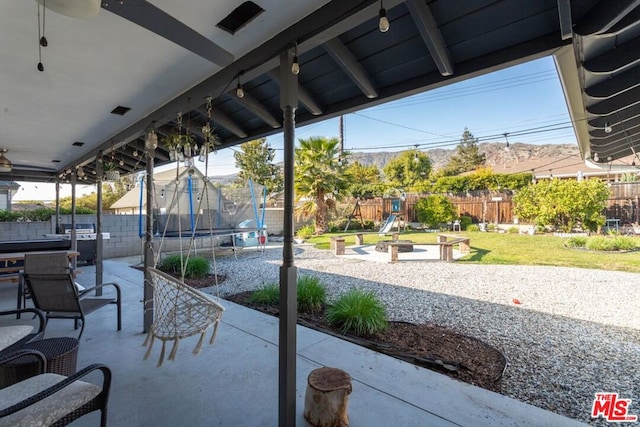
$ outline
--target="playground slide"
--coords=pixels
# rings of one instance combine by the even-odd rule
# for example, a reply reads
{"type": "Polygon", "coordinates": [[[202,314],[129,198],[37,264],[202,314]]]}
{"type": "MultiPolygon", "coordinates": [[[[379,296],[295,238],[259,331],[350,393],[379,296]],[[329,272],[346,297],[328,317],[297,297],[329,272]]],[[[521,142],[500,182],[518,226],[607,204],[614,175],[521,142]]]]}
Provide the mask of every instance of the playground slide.
{"type": "Polygon", "coordinates": [[[381,235],[390,232],[394,224],[396,219],[396,215],[392,214],[387,218],[387,219],[380,229],[379,234],[381,235]]]}

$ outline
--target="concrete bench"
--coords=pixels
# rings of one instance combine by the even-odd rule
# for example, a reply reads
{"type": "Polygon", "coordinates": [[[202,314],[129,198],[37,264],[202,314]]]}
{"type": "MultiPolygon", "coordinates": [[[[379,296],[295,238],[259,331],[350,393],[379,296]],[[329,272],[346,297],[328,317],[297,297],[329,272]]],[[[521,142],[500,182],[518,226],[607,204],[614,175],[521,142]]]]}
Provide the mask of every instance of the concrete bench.
{"type": "MultiPolygon", "coordinates": [[[[355,240],[355,245],[364,245],[364,234],[380,234],[377,232],[360,232],[358,233],[353,233],[344,235],[334,236],[330,237],[330,250],[334,251],[335,255],[345,255],[345,239],[348,237],[354,236],[355,240]]],[[[397,241],[399,237],[399,233],[395,232],[394,233],[390,233],[393,241],[397,241]]]]}
{"type": "Polygon", "coordinates": [[[440,261],[453,261],[453,246],[457,244],[459,250],[462,254],[466,254],[470,253],[470,238],[462,236],[455,235],[441,234],[437,234],[437,240],[440,251],[440,261]]]}

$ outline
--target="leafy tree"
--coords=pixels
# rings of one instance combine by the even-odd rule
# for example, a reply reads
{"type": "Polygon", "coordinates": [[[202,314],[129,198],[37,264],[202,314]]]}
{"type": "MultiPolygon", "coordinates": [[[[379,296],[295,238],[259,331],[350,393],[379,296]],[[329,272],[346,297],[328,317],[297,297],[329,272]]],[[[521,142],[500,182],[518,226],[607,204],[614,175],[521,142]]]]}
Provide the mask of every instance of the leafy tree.
{"type": "Polygon", "coordinates": [[[397,157],[391,160],[384,166],[383,170],[387,180],[392,187],[401,188],[408,190],[419,185],[423,182],[427,181],[432,168],[431,161],[426,153],[416,150],[409,150],[403,152],[397,157]]]}
{"type": "Polygon", "coordinates": [[[365,197],[370,196],[382,195],[385,190],[385,185],[383,184],[381,172],[377,166],[373,165],[368,165],[366,166],[356,161],[356,162],[349,164],[345,171],[346,175],[349,177],[350,185],[349,191],[353,197],[361,196],[365,197]]]}
{"type": "Polygon", "coordinates": [[[283,189],[284,179],[281,168],[272,163],[275,157],[275,151],[270,148],[265,138],[255,140],[244,143],[240,147],[241,151],[234,153],[234,158],[236,163],[236,167],[240,170],[237,178],[237,182],[245,186],[250,179],[256,183],[265,186],[271,194],[280,193],[283,189]]]}
{"type": "MultiPolygon", "coordinates": [[[[107,209],[114,203],[126,194],[127,190],[125,184],[126,180],[125,176],[119,180],[113,183],[109,182],[102,183],[102,199],[103,209],[107,209]]],[[[92,193],[78,197],[76,197],[76,212],[80,214],[80,210],[86,213],[97,212],[97,192],[92,192],[92,193]]],[[[60,205],[61,209],[71,211],[72,203],[72,197],[68,196],[60,199],[60,205]]]]}
{"type": "Polygon", "coordinates": [[[456,154],[453,155],[444,169],[446,175],[457,175],[464,172],[475,170],[476,168],[485,164],[486,158],[485,154],[479,153],[479,149],[477,144],[478,140],[466,127],[461,138],[461,140],[456,149],[456,154]]]}
{"type": "Polygon", "coordinates": [[[295,149],[295,164],[296,168],[295,183],[296,201],[303,203],[297,207],[297,217],[302,218],[315,217],[315,234],[322,234],[328,230],[328,211],[335,208],[337,201],[341,201],[348,194],[349,178],[345,173],[347,164],[344,153],[340,153],[339,140],[335,138],[328,139],[324,137],[312,137],[307,139],[299,139],[300,147],[295,149]]]}
{"type": "Polygon", "coordinates": [[[584,180],[579,182],[574,180],[562,180],[556,179],[540,181],[521,190],[514,196],[514,213],[524,220],[533,221],[541,225],[550,225],[567,232],[572,230],[579,224],[588,229],[594,231],[604,224],[605,218],[602,213],[610,194],[608,187],[603,181],[595,179],[584,180]]]}
{"type": "Polygon", "coordinates": [[[440,224],[452,221],[456,215],[456,210],[452,202],[445,195],[431,195],[418,201],[415,207],[418,220],[422,223],[432,227],[436,227],[440,224]]]}
{"type": "Polygon", "coordinates": [[[469,191],[484,190],[494,191],[507,190],[517,190],[526,187],[531,183],[533,177],[532,173],[503,174],[494,174],[490,168],[482,167],[471,173],[457,176],[441,176],[433,183],[421,188],[420,191],[426,192],[430,191],[440,193],[464,193],[469,191]]]}

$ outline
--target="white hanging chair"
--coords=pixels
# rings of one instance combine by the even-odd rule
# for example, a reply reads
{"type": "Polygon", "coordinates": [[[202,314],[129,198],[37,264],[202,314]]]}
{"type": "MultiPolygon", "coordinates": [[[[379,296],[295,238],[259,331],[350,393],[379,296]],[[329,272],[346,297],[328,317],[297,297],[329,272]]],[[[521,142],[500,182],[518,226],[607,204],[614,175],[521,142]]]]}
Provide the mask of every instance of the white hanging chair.
{"type": "Polygon", "coordinates": [[[213,325],[213,329],[209,344],[214,343],[224,307],[209,296],[189,286],[177,279],[154,268],[149,267],[148,270],[154,290],[153,302],[154,306],[154,321],[143,344],[147,349],[144,360],[150,356],[155,338],[162,340],[162,348],[157,367],[162,366],[165,354],[165,346],[167,341],[174,341],[168,360],[174,360],[177,352],[179,341],[184,338],[200,334],[200,338],[192,353],[196,354],[200,352],[207,330],[213,325]]]}

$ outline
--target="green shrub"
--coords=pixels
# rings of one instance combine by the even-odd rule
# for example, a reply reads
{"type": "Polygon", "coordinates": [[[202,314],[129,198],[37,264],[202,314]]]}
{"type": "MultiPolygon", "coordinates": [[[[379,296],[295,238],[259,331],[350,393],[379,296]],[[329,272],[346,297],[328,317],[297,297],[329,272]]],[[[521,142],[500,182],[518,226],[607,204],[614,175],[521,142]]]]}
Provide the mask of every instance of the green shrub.
{"type": "Polygon", "coordinates": [[[493,232],[497,231],[497,227],[496,225],[492,223],[488,223],[486,227],[487,231],[489,232],[493,232]]]}
{"type": "Polygon", "coordinates": [[[317,277],[311,276],[299,276],[297,283],[297,307],[299,312],[308,313],[313,313],[322,309],[326,303],[326,290],[317,277]]]}
{"type": "Polygon", "coordinates": [[[633,238],[632,238],[628,236],[622,236],[618,235],[613,238],[615,247],[619,250],[632,250],[636,248],[636,243],[633,238]]]}
{"type": "Polygon", "coordinates": [[[508,228],[507,232],[511,234],[518,234],[520,230],[519,227],[515,226],[511,226],[513,227],[508,228]]]}
{"type": "Polygon", "coordinates": [[[480,230],[479,226],[476,224],[472,224],[466,227],[468,228],[466,230],[469,232],[479,232],[480,230]]]}
{"type": "MultiPolygon", "coordinates": [[[[189,258],[185,267],[185,278],[196,278],[208,276],[210,272],[210,265],[209,260],[201,256],[195,256],[189,258]]],[[[158,269],[171,274],[180,275],[181,271],[182,265],[186,259],[186,256],[182,257],[178,254],[168,256],[158,265],[158,269]]]]}
{"type": "Polygon", "coordinates": [[[194,256],[189,258],[186,266],[185,273],[185,277],[190,278],[199,278],[208,276],[210,272],[211,266],[208,259],[204,257],[200,256],[194,256]]]}
{"type": "Polygon", "coordinates": [[[181,256],[176,254],[177,255],[170,255],[166,257],[162,260],[158,266],[158,269],[162,271],[167,273],[180,274],[181,270],[181,256]]]}
{"type": "Polygon", "coordinates": [[[262,304],[269,306],[274,306],[278,305],[279,301],[280,288],[278,283],[265,283],[251,294],[249,301],[253,303],[262,304]]]}
{"type": "Polygon", "coordinates": [[[416,203],[415,208],[418,221],[430,227],[437,227],[439,224],[451,222],[456,216],[456,211],[452,202],[445,195],[432,195],[421,199],[416,203]]]}
{"type": "Polygon", "coordinates": [[[368,292],[357,289],[352,289],[342,296],[333,304],[327,310],[327,320],[329,324],[343,334],[350,332],[356,335],[372,335],[386,329],[388,323],[386,311],[382,304],[373,292],[368,292]]]}
{"type": "Polygon", "coordinates": [[[587,238],[583,236],[575,236],[566,240],[565,243],[566,246],[572,248],[583,248],[585,247],[587,242],[587,238]]]}
{"type": "Polygon", "coordinates": [[[615,240],[613,239],[600,236],[595,236],[588,239],[587,238],[586,247],[588,250],[599,251],[612,251],[617,250],[615,247],[615,240]]]}
{"type": "Polygon", "coordinates": [[[308,239],[312,237],[315,233],[315,227],[313,224],[309,224],[299,228],[296,233],[296,237],[303,239],[308,239]]]}
{"type": "Polygon", "coordinates": [[[463,216],[459,218],[460,222],[460,226],[462,231],[467,231],[469,226],[471,226],[473,221],[471,217],[467,216],[463,216]]]}

